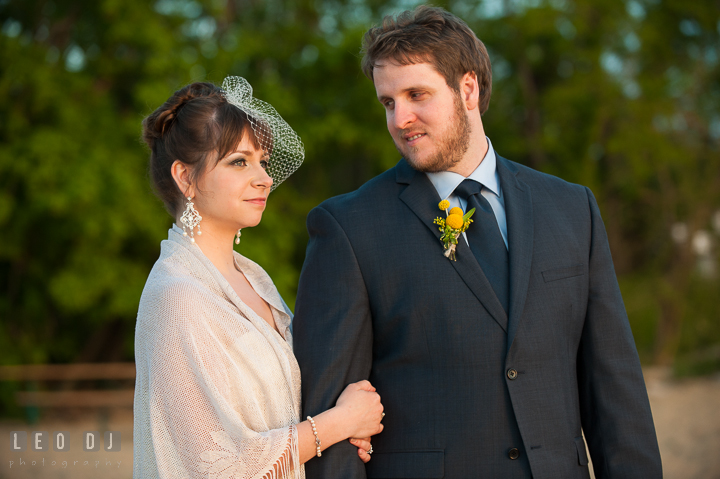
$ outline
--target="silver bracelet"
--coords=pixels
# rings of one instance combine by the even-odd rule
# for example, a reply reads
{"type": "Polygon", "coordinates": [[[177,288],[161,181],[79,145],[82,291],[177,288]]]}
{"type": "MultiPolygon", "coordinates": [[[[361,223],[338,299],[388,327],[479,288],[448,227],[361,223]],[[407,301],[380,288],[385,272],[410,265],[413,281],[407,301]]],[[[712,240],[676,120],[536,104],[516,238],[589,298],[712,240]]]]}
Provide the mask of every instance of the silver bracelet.
{"type": "Polygon", "coordinates": [[[315,437],[316,450],[316,454],[317,458],[322,456],[321,449],[321,442],[318,435],[316,428],[315,422],[311,416],[307,416],[307,419],[311,425],[313,433],[315,437]]]}

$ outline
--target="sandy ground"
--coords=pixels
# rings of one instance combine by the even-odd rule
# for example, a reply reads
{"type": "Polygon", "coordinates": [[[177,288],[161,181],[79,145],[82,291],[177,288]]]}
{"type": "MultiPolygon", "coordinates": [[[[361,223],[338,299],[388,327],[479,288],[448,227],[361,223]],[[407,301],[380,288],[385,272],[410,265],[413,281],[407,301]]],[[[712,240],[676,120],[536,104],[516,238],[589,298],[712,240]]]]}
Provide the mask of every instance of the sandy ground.
{"type": "Polygon", "coordinates": [[[645,372],[646,382],[656,427],[663,465],[665,479],[720,479],[720,373],[708,377],[677,380],[670,379],[667,370],[656,368],[647,368],[645,372]]]}
{"type": "Polygon", "coordinates": [[[717,408],[720,404],[720,373],[700,378],[672,379],[667,368],[645,368],[644,373],[655,424],[663,465],[664,479],[720,479],[720,413],[717,408]]]}
{"type": "MultiPolygon", "coordinates": [[[[0,421],[0,479],[128,479],[132,477],[132,410],[115,410],[108,414],[84,411],[68,412],[52,417],[48,413],[37,425],[29,426],[23,422],[0,421]],[[71,450],[65,452],[12,452],[11,447],[11,431],[68,431],[71,450]],[[122,440],[122,447],[120,452],[82,452],[82,431],[120,431],[122,440]]],[[[720,374],[706,377],[678,380],[671,379],[666,369],[647,368],[645,374],[651,404],[655,420],[666,479],[720,479],[720,374]]]]}

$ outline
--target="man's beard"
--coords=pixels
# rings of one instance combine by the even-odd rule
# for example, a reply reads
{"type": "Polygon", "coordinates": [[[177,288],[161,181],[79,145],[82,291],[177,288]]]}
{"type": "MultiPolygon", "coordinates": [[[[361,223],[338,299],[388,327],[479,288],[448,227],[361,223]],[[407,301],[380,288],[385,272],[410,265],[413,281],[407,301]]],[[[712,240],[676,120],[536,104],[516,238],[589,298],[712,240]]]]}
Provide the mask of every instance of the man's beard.
{"type": "Polygon", "coordinates": [[[407,151],[403,151],[397,143],[395,145],[399,152],[414,169],[421,172],[437,172],[446,171],[459,163],[463,158],[469,147],[469,140],[471,132],[470,124],[460,94],[454,94],[454,113],[449,130],[446,138],[440,139],[437,153],[421,163],[418,162],[414,153],[418,153],[419,148],[411,148],[407,151]]]}

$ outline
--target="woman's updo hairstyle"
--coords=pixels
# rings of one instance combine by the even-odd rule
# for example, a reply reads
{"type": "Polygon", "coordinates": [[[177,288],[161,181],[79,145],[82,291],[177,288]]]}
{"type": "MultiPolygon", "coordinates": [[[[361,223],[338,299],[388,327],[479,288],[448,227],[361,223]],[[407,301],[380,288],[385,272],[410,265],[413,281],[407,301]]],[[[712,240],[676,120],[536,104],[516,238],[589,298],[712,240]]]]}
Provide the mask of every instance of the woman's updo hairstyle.
{"type": "Polygon", "coordinates": [[[171,166],[177,159],[189,167],[190,175],[190,183],[195,185],[206,169],[208,160],[212,157],[216,163],[236,149],[244,134],[249,134],[255,147],[260,147],[251,125],[251,118],[241,109],[227,102],[220,88],[209,82],[195,82],[177,91],[159,108],[143,120],[143,139],[151,151],[149,170],[156,194],[161,198],[170,214],[175,218],[182,209],[185,192],[180,191],[171,174],[171,166]]]}

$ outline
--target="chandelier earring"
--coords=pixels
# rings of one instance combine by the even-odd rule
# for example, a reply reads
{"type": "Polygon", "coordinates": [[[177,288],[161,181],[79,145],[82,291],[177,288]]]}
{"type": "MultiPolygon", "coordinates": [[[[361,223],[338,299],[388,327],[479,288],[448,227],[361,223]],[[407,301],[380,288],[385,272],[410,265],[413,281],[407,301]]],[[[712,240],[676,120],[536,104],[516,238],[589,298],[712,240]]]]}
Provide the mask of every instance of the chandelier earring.
{"type": "Polygon", "coordinates": [[[197,227],[197,234],[201,236],[200,223],[202,218],[195,208],[192,199],[194,197],[187,197],[188,202],[186,208],[181,217],[180,220],[183,226],[183,236],[188,236],[188,229],[189,232],[191,243],[195,243],[194,234],[194,228],[197,227]]]}
{"type": "Polygon", "coordinates": [[[238,229],[237,234],[236,232],[235,243],[236,245],[240,244],[241,238],[240,240],[241,234],[241,229],[238,229]]]}

